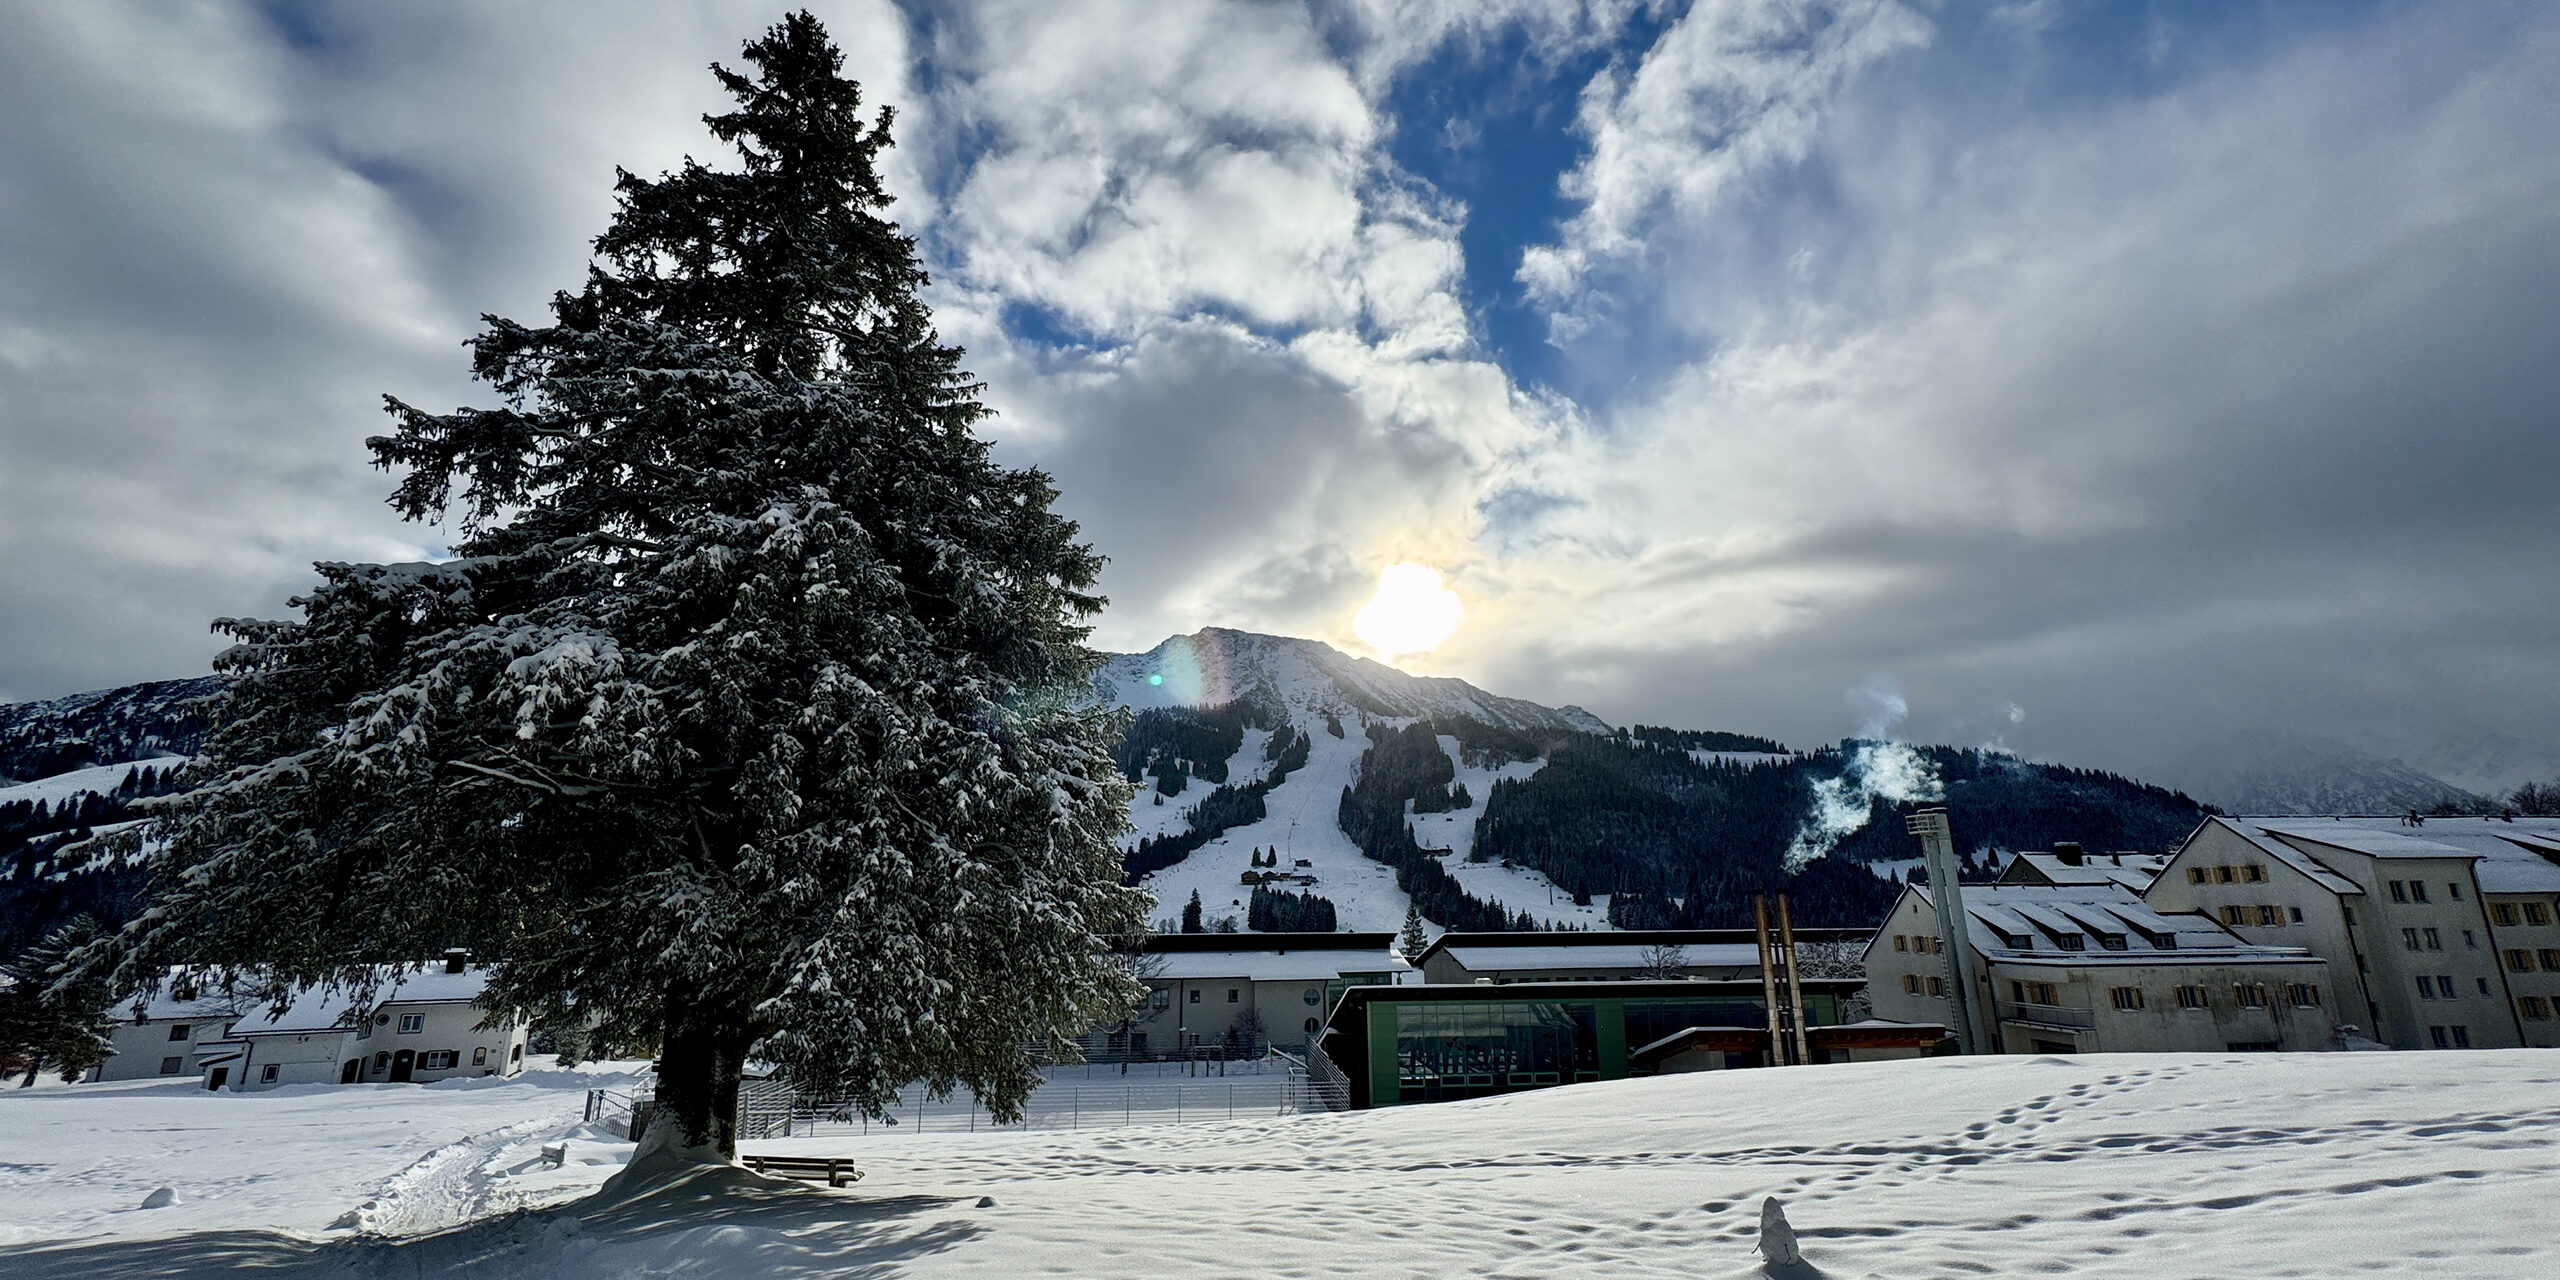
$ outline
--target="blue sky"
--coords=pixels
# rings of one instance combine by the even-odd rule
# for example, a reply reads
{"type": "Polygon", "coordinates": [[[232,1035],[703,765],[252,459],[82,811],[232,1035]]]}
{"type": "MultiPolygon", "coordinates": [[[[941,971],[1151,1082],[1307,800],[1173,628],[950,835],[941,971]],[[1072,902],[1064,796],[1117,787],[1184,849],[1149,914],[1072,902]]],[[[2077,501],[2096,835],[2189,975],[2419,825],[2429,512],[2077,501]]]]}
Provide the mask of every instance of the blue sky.
{"type": "MultiPolygon", "coordinates": [[[[901,112],[889,178],[934,273],[937,317],[989,384],[1000,450],[1048,469],[1110,563],[1103,643],[1126,649],[1212,622],[1352,642],[1349,618],[1393,560],[1433,563],[1467,602],[1468,623],[1418,667],[1609,716],[1824,739],[1855,729],[1858,689],[1901,689],[1915,734],[2168,774],[2242,731],[2336,738],[2426,761],[2472,751],[2560,772],[2560,570],[2553,567],[2560,388],[2560,16],[2544,4],[1486,0],[892,4],[819,4],[871,94],[901,112]]],[[[314,560],[431,555],[443,535],[392,521],[361,449],[385,391],[424,403],[475,399],[458,346],[484,312],[533,317],[610,216],[610,174],[717,156],[697,118],[720,105],[705,69],[779,14],[758,4],[210,3],[180,9],[111,2],[0,14],[0,557],[0,697],[29,697],[202,669],[214,615],[277,612],[314,560]]]]}

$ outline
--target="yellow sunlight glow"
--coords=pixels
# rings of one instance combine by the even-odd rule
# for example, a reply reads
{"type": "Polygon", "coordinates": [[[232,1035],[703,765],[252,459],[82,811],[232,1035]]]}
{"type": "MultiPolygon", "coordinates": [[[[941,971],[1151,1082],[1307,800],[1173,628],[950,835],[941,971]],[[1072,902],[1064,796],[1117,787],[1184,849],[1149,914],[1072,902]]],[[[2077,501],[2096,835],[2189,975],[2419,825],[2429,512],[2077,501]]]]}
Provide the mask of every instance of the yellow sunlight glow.
{"type": "Polygon", "coordinates": [[[1443,585],[1439,571],[1421,563],[1403,562],[1387,566],[1381,573],[1377,595],[1354,614],[1353,627],[1360,639],[1389,661],[1402,654],[1426,653],[1443,643],[1457,628],[1465,613],[1459,595],[1443,585]]]}

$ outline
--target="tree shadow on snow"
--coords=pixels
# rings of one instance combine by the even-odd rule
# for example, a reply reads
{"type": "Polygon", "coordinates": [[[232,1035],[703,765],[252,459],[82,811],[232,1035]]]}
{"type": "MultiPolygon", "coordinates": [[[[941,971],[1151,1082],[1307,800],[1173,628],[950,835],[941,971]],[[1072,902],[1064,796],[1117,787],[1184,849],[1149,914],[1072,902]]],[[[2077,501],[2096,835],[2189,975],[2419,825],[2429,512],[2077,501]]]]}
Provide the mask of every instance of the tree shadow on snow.
{"type": "Polygon", "coordinates": [[[884,1277],[903,1272],[907,1263],[960,1246],[988,1232],[965,1200],[934,1197],[876,1199],[722,1170],[615,1203],[582,1202],[485,1218],[447,1231],[411,1237],[356,1236],[319,1240],[266,1230],[215,1230],[147,1240],[102,1240],[72,1244],[0,1247],[0,1274],[16,1280],[87,1280],[102,1276],[165,1280],[251,1270],[273,1277],[570,1277],[679,1273],[773,1277],[884,1277]]]}

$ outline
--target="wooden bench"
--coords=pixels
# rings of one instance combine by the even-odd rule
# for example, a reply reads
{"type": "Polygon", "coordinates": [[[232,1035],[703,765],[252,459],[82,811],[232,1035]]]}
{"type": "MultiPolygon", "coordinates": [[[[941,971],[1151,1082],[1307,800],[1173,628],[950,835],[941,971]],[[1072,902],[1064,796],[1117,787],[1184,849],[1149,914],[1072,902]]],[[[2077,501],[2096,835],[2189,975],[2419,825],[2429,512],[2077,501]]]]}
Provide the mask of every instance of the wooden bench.
{"type": "Polygon", "coordinates": [[[812,1182],[822,1181],[833,1187],[841,1187],[852,1181],[859,1181],[863,1175],[851,1159],[832,1157],[817,1157],[741,1155],[740,1162],[752,1171],[812,1182]]]}

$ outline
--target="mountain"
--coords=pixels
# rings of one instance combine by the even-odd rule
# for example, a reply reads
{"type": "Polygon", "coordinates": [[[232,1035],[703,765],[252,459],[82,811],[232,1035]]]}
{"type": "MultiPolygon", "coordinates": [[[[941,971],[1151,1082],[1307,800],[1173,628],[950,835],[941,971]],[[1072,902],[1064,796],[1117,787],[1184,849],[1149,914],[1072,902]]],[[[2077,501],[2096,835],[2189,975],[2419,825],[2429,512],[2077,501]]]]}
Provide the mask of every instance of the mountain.
{"type": "Polygon", "coordinates": [[[1507,729],[1609,733],[1610,727],[1580,707],[1549,708],[1532,702],[1487,693],[1459,678],[1415,676],[1369,659],[1353,657],[1319,641],[1208,627],[1187,636],[1172,637],[1143,654],[1112,655],[1096,683],[1101,698],[1138,710],[1248,702],[1270,709],[1345,716],[1463,718],[1507,729]]]}
{"type": "Polygon", "coordinates": [[[2186,752],[2173,773],[2187,789],[2229,812],[2264,815],[2393,814],[2415,810],[2424,814],[2486,812],[2496,807],[2492,798],[2456,785],[2402,761],[2335,740],[2261,732],[2226,735],[2186,752]]]}
{"type": "Polygon", "coordinates": [[[0,784],[41,779],[77,769],[191,753],[200,745],[205,729],[189,704],[221,690],[221,677],[207,676],[190,679],[157,681],[43,701],[0,705],[0,784]]]}

